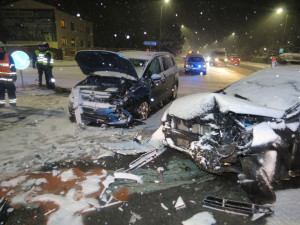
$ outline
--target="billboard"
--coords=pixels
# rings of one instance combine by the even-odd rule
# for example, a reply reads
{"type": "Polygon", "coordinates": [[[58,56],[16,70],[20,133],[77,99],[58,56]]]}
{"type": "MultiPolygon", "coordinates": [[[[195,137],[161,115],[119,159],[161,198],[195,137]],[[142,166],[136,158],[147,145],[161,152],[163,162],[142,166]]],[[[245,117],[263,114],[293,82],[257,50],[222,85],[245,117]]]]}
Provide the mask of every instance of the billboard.
{"type": "Polygon", "coordinates": [[[2,25],[7,33],[8,40],[15,41],[45,41],[49,42],[53,41],[57,41],[56,35],[55,14],[54,9],[3,9],[1,13],[2,21],[2,25]]]}

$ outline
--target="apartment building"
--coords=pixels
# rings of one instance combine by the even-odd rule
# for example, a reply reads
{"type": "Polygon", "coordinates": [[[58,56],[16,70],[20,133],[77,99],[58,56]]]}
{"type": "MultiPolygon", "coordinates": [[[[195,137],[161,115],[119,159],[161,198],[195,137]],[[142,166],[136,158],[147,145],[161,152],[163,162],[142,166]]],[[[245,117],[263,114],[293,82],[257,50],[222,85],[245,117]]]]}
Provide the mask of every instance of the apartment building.
{"type": "Polygon", "coordinates": [[[83,19],[78,16],[74,16],[57,9],[56,7],[38,2],[33,0],[21,0],[2,7],[0,15],[3,31],[7,33],[6,37],[7,37],[6,43],[11,46],[26,46],[35,45],[40,42],[48,42],[51,48],[61,49],[64,55],[64,56],[73,55],[79,50],[92,48],[94,44],[93,39],[93,23],[83,19]]]}

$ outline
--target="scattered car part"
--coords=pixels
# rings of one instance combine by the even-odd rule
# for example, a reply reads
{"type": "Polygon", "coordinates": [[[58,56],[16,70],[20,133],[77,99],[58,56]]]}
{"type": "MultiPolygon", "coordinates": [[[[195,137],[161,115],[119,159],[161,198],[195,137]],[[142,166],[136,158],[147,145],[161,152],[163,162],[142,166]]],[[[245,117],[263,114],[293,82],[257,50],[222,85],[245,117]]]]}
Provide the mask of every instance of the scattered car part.
{"type": "Polygon", "coordinates": [[[183,200],[181,196],[179,196],[174,206],[176,210],[177,210],[181,209],[186,208],[186,205],[183,200]]]}
{"type": "Polygon", "coordinates": [[[273,206],[266,204],[268,205],[259,205],[255,204],[236,201],[226,199],[212,196],[207,196],[203,201],[204,203],[203,207],[220,211],[237,215],[246,216],[252,216],[252,221],[256,220],[264,216],[273,214],[275,212],[270,208],[273,206]]]}

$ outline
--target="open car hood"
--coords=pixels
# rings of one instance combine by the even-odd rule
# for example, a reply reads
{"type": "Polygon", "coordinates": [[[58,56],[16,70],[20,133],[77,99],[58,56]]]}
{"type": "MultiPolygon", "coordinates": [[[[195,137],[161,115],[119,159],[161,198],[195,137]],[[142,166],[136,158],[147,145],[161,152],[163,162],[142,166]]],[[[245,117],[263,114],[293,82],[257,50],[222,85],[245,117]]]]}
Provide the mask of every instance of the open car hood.
{"type": "Polygon", "coordinates": [[[90,75],[91,73],[95,73],[101,76],[101,72],[105,72],[105,76],[110,76],[109,73],[110,71],[112,77],[122,74],[129,77],[131,79],[137,80],[138,76],[136,71],[133,65],[130,60],[121,55],[114,52],[98,50],[87,50],[83,51],[80,51],[76,53],[75,59],[82,71],[86,75],[90,75]]]}

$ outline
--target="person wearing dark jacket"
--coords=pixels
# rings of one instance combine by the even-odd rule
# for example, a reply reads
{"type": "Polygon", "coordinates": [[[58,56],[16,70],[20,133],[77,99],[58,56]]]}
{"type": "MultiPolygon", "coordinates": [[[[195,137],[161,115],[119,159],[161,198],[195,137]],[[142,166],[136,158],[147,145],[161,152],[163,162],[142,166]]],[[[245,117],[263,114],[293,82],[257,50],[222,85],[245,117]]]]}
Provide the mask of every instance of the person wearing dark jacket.
{"type": "Polygon", "coordinates": [[[43,73],[45,73],[46,87],[50,89],[54,89],[55,87],[55,80],[52,73],[53,63],[53,53],[49,48],[49,44],[47,43],[39,43],[38,46],[38,50],[35,51],[35,54],[33,58],[32,63],[33,68],[37,68],[38,70],[38,78],[40,88],[42,85],[42,79],[43,73]]]}
{"type": "Polygon", "coordinates": [[[0,41],[0,107],[4,107],[5,105],[5,92],[7,91],[10,106],[16,106],[17,101],[16,94],[16,88],[14,83],[17,79],[17,75],[15,66],[13,58],[8,54],[6,52],[4,44],[0,41]]]}

